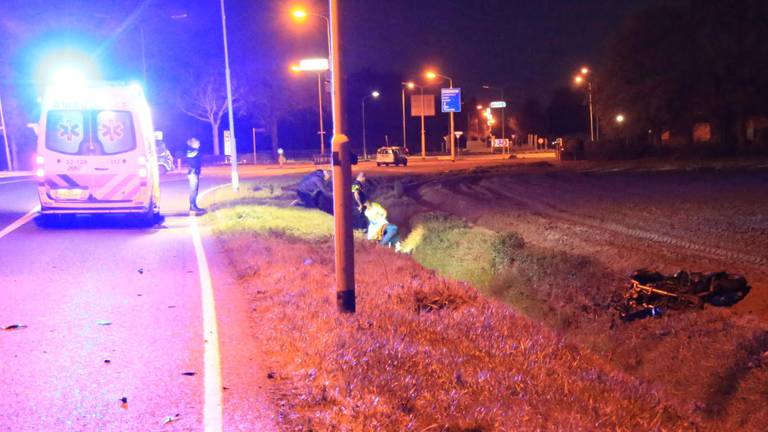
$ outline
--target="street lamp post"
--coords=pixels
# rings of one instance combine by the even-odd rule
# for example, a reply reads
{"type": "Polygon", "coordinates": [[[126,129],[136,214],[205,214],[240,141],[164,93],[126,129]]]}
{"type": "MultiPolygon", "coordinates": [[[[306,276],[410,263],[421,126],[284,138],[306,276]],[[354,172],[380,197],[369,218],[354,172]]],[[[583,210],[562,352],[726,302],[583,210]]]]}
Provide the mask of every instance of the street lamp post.
{"type": "Polygon", "coordinates": [[[323,117],[322,84],[322,72],[330,69],[329,60],[322,58],[314,58],[310,59],[302,59],[298,65],[291,66],[291,70],[294,72],[303,72],[305,71],[316,72],[317,76],[318,103],[319,107],[319,130],[318,134],[320,135],[320,154],[325,156],[325,135],[323,117]]]}
{"type": "Polygon", "coordinates": [[[407,144],[406,123],[406,115],[405,108],[406,110],[405,95],[405,90],[408,84],[403,82],[401,90],[402,110],[402,122],[403,142],[403,146],[405,151],[407,152],[407,144]]]}
{"type": "Polygon", "coordinates": [[[334,197],[334,230],[335,252],[336,291],[337,309],[343,313],[354,313],[356,308],[354,269],[354,246],[352,226],[351,185],[352,181],[351,162],[351,152],[349,140],[344,134],[342,103],[340,39],[339,0],[329,0],[329,10],[330,14],[329,29],[332,65],[331,70],[332,96],[332,107],[334,134],[332,142],[333,193],[334,197]]]}
{"type": "MultiPolygon", "coordinates": [[[[505,102],[505,103],[502,107],[501,123],[502,131],[502,142],[505,142],[506,138],[505,128],[506,122],[505,109],[506,105],[505,97],[504,92],[504,87],[497,87],[489,85],[482,85],[482,88],[492,90],[496,90],[500,91],[501,101],[505,102]]],[[[508,152],[511,150],[505,144],[505,147],[502,147],[502,154],[506,146],[508,152]]]]}
{"type": "Polygon", "coordinates": [[[426,160],[426,147],[425,124],[424,101],[424,87],[416,85],[413,81],[405,83],[406,87],[410,89],[419,88],[420,92],[420,117],[421,129],[420,133],[421,139],[421,152],[422,160],[426,160]]]}
{"type": "Polygon", "coordinates": [[[231,149],[231,178],[233,190],[239,190],[239,181],[237,167],[237,149],[235,135],[235,130],[233,109],[231,83],[228,49],[227,36],[226,17],[224,0],[220,0],[222,25],[224,51],[225,63],[225,70],[227,97],[228,118],[231,140],[230,151],[231,149]]]}
{"type": "MultiPolygon", "coordinates": [[[[450,134],[449,141],[450,139],[451,157],[451,161],[455,163],[456,157],[455,141],[454,126],[454,114],[452,111],[449,113],[450,123],[450,134]]],[[[453,90],[453,78],[437,73],[433,71],[426,71],[425,76],[429,79],[433,79],[439,77],[445,80],[449,80],[449,87],[453,90]]]]}
{"type": "Polygon", "coordinates": [[[588,100],[590,135],[590,139],[593,143],[596,139],[599,139],[596,129],[594,120],[593,107],[592,82],[592,79],[588,77],[590,70],[586,67],[582,67],[580,70],[580,74],[575,76],[574,81],[575,84],[580,85],[586,82],[586,88],[588,100]]]}
{"type": "Polygon", "coordinates": [[[6,125],[4,116],[4,112],[2,103],[2,99],[0,97],[0,127],[2,128],[2,132],[4,143],[5,153],[7,164],[8,171],[13,171],[12,162],[7,135],[6,125]]]}
{"type": "Polygon", "coordinates": [[[338,311],[345,313],[354,313],[356,308],[354,270],[354,246],[352,228],[352,211],[350,194],[351,186],[351,153],[349,139],[344,133],[342,102],[342,91],[340,83],[342,75],[340,49],[339,0],[329,0],[329,17],[309,12],[303,9],[295,9],[291,14],[297,19],[303,19],[309,15],[321,18],[326,22],[328,41],[328,55],[330,62],[330,75],[332,103],[333,132],[331,165],[333,173],[334,238],[335,250],[336,296],[338,311]]]}
{"type": "Polygon", "coordinates": [[[364,160],[368,160],[367,151],[367,136],[365,114],[365,101],[369,98],[378,98],[381,94],[377,91],[373,91],[372,93],[362,98],[362,113],[363,143],[363,156],[364,160]]]}
{"type": "Polygon", "coordinates": [[[325,155],[325,134],[323,120],[323,112],[322,89],[322,82],[321,73],[317,72],[318,103],[319,105],[319,127],[320,143],[321,155],[325,155]]]}

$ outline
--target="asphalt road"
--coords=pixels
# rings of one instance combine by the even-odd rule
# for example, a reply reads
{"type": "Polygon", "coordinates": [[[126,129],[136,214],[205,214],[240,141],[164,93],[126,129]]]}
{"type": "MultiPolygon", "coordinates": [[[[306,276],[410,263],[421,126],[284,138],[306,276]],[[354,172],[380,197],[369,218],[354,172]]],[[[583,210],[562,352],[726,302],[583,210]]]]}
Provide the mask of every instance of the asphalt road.
{"type": "MultiPolygon", "coordinates": [[[[172,174],[161,183],[163,224],[154,228],[125,227],[122,220],[81,220],[73,227],[41,228],[24,216],[38,204],[32,179],[0,179],[0,234],[0,328],[19,324],[26,327],[0,331],[0,431],[77,431],[220,430],[227,420],[221,420],[221,388],[228,384],[215,379],[220,372],[218,349],[209,356],[205,348],[219,344],[204,331],[205,312],[202,270],[193,243],[193,218],[187,212],[186,177],[172,174]],[[173,422],[164,423],[169,415],[173,422]]],[[[229,179],[203,176],[201,190],[225,182],[229,179]]],[[[228,419],[240,418],[237,423],[254,424],[235,409],[228,412],[228,419]]],[[[221,294],[223,304],[238,309],[238,303],[221,294]]],[[[222,269],[213,269],[216,276],[222,269]]]]}

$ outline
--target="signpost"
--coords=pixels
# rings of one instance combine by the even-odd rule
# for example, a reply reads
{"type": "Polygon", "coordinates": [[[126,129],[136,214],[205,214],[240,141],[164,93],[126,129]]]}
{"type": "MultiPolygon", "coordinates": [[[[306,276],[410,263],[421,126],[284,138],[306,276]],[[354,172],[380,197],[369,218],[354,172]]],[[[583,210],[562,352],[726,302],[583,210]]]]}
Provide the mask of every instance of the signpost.
{"type": "Polygon", "coordinates": [[[441,112],[446,113],[450,113],[461,112],[461,88],[441,88],[441,112]]]}
{"type": "Polygon", "coordinates": [[[223,132],[224,142],[224,152],[225,156],[231,156],[232,154],[232,138],[230,130],[226,130],[223,132]]]}
{"type": "Polygon", "coordinates": [[[489,103],[490,108],[496,109],[499,108],[505,108],[506,106],[506,102],[504,101],[493,101],[489,103]]]}
{"type": "Polygon", "coordinates": [[[461,88],[452,88],[452,81],[450,82],[451,88],[441,88],[441,111],[444,113],[449,113],[450,117],[450,129],[451,151],[451,161],[455,163],[455,151],[454,128],[454,112],[461,112],[461,88]]]}

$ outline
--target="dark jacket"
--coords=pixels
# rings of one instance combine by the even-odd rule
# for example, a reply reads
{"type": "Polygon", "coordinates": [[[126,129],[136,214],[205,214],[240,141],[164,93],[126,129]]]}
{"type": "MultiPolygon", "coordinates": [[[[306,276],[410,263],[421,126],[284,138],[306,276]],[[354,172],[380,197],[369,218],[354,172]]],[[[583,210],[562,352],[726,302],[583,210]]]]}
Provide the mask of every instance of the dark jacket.
{"type": "Polygon", "coordinates": [[[316,194],[317,192],[321,192],[327,195],[332,195],[324,178],[324,174],[322,170],[316,170],[303,178],[297,186],[297,191],[312,195],[316,194]]]}
{"type": "Polygon", "coordinates": [[[190,157],[188,152],[187,158],[187,162],[189,166],[189,174],[193,173],[199,175],[201,172],[202,163],[201,158],[201,154],[199,150],[198,150],[193,157],[190,157]]]}
{"type": "Polygon", "coordinates": [[[365,204],[368,199],[367,189],[367,185],[355,179],[352,183],[352,191],[353,195],[357,194],[361,204],[365,204]]]}

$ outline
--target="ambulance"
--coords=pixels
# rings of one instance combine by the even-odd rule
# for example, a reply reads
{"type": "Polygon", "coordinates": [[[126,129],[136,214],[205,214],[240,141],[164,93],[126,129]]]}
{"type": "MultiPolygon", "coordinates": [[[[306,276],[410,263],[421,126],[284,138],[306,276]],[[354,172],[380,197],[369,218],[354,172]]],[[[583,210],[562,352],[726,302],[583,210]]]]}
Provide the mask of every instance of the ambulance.
{"type": "Polygon", "coordinates": [[[56,86],[48,89],[43,100],[41,117],[37,128],[38,138],[35,160],[41,216],[69,214],[129,214],[153,220],[159,213],[159,178],[155,137],[149,105],[139,84],[101,83],[78,86],[56,86]]]}

